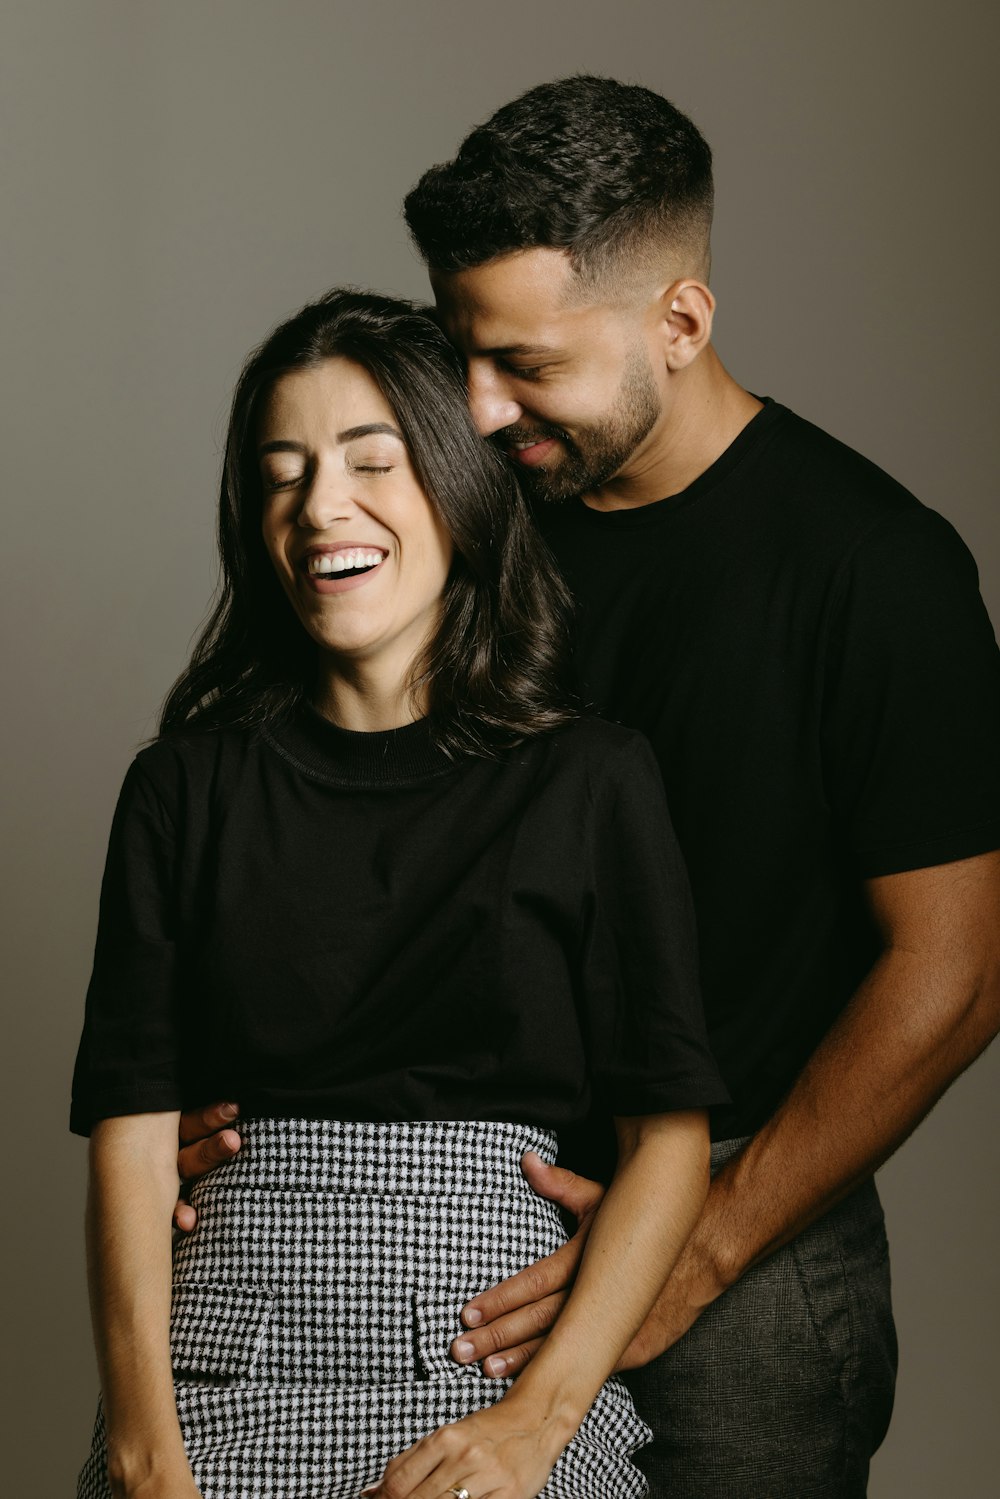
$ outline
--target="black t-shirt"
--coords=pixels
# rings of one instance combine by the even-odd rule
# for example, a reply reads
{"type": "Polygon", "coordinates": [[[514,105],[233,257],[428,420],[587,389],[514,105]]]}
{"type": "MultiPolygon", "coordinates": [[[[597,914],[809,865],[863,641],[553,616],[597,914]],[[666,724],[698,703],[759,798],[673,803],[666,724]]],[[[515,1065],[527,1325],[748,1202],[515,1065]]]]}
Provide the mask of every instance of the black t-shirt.
{"type": "Polygon", "coordinates": [[[644,507],[600,513],[577,503],[540,507],[537,517],[578,601],[580,667],[596,710],[648,734],[662,770],[670,809],[691,878],[700,941],[702,988],[712,1046],[734,1104],[713,1114],[714,1136],[742,1136],[769,1116],[877,956],[878,941],[863,900],[863,879],[962,859],[1000,846],[1000,658],[979,593],[975,563],[951,526],[869,462],[779,405],[769,401],[720,459],[682,494],[644,507]]]}
{"type": "Polygon", "coordinates": [[[433,744],[426,721],[383,734],[349,734],[307,709],[277,731],[215,731],[162,740],[140,753],[127,775],[115,817],[102,892],[97,949],[74,1079],[71,1129],[86,1135],[98,1117],[171,1109],[231,1096],[247,1114],[402,1120],[462,1118],[531,1122],[571,1132],[591,1111],[627,1115],[713,1105],[727,1099],[708,1048],[697,984],[697,949],[688,887],[650,745],[634,732],[586,718],[495,759],[450,760],[433,744]]]}

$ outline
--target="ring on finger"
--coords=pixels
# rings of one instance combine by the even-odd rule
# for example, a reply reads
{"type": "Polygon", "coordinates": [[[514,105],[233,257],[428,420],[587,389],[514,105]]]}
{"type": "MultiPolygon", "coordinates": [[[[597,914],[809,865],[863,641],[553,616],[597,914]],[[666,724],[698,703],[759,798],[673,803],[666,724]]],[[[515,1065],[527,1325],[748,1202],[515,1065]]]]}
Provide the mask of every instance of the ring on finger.
{"type": "Polygon", "coordinates": [[[457,1485],[449,1488],[447,1492],[451,1495],[455,1496],[455,1499],[471,1499],[471,1495],[466,1487],[457,1485]]]}

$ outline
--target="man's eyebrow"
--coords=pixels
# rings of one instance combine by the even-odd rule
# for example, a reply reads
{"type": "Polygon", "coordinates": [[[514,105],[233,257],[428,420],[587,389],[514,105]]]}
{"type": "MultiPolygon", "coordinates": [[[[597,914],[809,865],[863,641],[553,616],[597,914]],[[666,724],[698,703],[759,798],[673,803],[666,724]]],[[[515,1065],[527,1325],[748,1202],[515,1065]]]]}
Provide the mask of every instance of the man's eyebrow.
{"type": "MultiPolygon", "coordinates": [[[[391,436],[406,444],[401,432],[389,423],[376,422],[357,425],[339,432],[337,436],[337,442],[342,444],[365,436],[382,434],[391,436]]],[[[259,456],[274,452],[289,452],[305,455],[307,451],[305,445],[289,440],[277,439],[261,444],[258,449],[259,456]]]]}
{"type": "Polygon", "coordinates": [[[537,346],[521,343],[502,346],[495,346],[475,350],[474,353],[479,356],[506,356],[529,357],[552,356],[558,353],[556,349],[546,346],[537,346]]]}

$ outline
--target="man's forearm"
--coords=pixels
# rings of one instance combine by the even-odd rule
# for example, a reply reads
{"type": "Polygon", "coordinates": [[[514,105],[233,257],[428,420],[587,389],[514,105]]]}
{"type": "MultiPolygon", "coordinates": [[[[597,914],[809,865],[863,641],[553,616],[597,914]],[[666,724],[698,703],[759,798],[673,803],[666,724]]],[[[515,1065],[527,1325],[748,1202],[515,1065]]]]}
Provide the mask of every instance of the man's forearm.
{"type": "Polygon", "coordinates": [[[946,961],[935,963],[911,952],[891,948],[878,963],[810,1060],[784,1102],[739,1155],[715,1176],[702,1217],[689,1245],[688,1256],[725,1286],[791,1239],[873,1173],[906,1138],[958,1074],[978,1056],[1000,1026],[1000,987],[994,974],[958,980],[946,961]]]}
{"type": "Polygon", "coordinates": [[[157,1472],[189,1472],[175,1406],[169,1344],[171,1280],[171,1215],[179,1184],[175,1169],[177,1117],[176,1113],[103,1120],[93,1130],[87,1213],[88,1270],[95,1341],[104,1403],[110,1475],[115,1493],[126,1493],[157,1472]]]}

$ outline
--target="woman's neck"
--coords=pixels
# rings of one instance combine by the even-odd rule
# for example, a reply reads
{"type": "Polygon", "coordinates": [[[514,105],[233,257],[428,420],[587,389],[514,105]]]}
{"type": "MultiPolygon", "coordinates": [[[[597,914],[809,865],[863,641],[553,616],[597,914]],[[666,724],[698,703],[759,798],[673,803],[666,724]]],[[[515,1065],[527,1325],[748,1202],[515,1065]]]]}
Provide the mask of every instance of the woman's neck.
{"type": "Polygon", "coordinates": [[[379,674],[367,671],[362,667],[350,671],[332,667],[321,673],[312,702],[318,712],[340,727],[355,732],[378,732],[404,726],[426,716],[429,707],[426,687],[414,692],[394,673],[389,680],[379,679],[379,674]]]}

